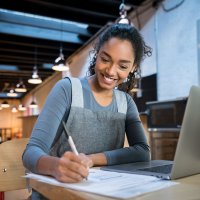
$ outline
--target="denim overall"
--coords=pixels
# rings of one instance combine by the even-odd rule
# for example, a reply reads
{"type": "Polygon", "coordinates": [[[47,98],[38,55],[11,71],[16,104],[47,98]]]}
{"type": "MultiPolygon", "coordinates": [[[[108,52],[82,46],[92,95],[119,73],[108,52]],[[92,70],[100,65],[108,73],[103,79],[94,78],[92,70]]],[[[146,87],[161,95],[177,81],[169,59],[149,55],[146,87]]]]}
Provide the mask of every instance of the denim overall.
{"type": "MultiPolygon", "coordinates": [[[[79,153],[83,153],[88,154],[96,153],[122,148],[124,144],[125,132],[125,123],[127,107],[127,102],[126,97],[124,93],[118,90],[114,90],[114,94],[113,97],[117,104],[118,111],[114,112],[102,110],[98,111],[94,111],[84,108],[83,92],[81,83],[79,79],[75,78],[70,78],[72,86],[72,101],[69,115],[66,124],[71,135],[79,153]]],[[[61,157],[65,151],[71,151],[71,150],[64,132],[63,132],[59,138],[55,143],[51,149],[49,154],[53,156],[61,157]]],[[[33,200],[39,199],[42,200],[46,200],[46,198],[37,192],[33,190],[32,197],[33,200]]]]}
{"type": "MultiPolygon", "coordinates": [[[[118,112],[109,111],[103,110],[98,111],[94,111],[84,108],[83,92],[81,83],[79,79],[75,78],[70,78],[72,86],[72,100],[70,112],[67,120],[66,124],[76,146],[79,153],[89,154],[102,152],[122,148],[124,144],[125,132],[125,123],[127,107],[127,102],[126,98],[125,93],[118,90],[114,90],[113,98],[115,98],[118,108],[118,112]]],[[[65,151],[72,151],[69,145],[66,137],[63,132],[60,137],[52,148],[51,147],[50,155],[61,157],[65,151]]]]}

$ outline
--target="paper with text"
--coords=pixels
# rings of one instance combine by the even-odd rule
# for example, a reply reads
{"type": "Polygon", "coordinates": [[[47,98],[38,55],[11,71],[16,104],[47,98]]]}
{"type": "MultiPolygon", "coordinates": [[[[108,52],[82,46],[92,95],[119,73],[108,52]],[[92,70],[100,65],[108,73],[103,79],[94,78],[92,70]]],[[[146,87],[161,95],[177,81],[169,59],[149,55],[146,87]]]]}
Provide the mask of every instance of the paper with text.
{"type": "Polygon", "coordinates": [[[163,180],[152,176],[139,175],[106,171],[92,168],[94,169],[90,169],[90,174],[89,172],[88,180],[85,180],[79,183],[62,183],[51,177],[39,175],[31,173],[28,174],[24,177],[35,179],[42,182],[48,183],[54,185],[72,189],[87,192],[105,196],[122,199],[125,199],[141,195],[145,193],[154,191],[168,187],[179,183],[167,180],[163,180]]]}

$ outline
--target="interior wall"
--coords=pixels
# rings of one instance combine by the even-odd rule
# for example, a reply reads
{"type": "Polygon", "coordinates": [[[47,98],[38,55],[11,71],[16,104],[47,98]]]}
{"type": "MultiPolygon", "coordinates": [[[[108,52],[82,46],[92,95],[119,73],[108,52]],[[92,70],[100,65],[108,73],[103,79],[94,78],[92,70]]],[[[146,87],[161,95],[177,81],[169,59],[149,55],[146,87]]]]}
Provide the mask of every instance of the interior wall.
{"type": "Polygon", "coordinates": [[[22,128],[22,122],[20,117],[22,116],[22,112],[20,111],[19,111],[16,113],[11,112],[12,105],[13,106],[19,107],[18,106],[20,103],[20,101],[15,99],[9,100],[11,99],[6,99],[6,100],[10,105],[10,107],[8,108],[4,108],[1,110],[0,111],[0,129],[11,128],[12,133],[13,135],[20,134],[21,134],[22,128]]]}
{"type": "Polygon", "coordinates": [[[200,0],[184,0],[182,4],[176,7],[181,1],[179,0],[163,0],[163,6],[170,11],[165,11],[161,5],[155,13],[145,25],[141,31],[148,44],[152,44],[153,50],[153,54],[151,58],[144,61],[142,71],[144,74],[157,73],[157,88],[158,100],[165,100],[179,98],[188,96],[190,87],[193,85],[199,85],[198,57],[197,52],[198,52],[197,31],[197,22],[200,18],[200,0]]]}
{"type": "Polygon", "coordinates": [[[55,72],[54,75],[53,75],[47,79],[41,84],[39,85],[33,90],[29,93],[22,99],[22,103],[27,107],[27,110],[23,113],[23,117],[24,116],[38,115],[41,111],[43,107],[46,100],[46,98],[50,91],[52,89],[56,82],[62,78],[62,73],[60,72],[55,72]],[[29,108],[29,106],[33,100],[38,104],[38,108],[33,108],[35,109],[29,108]]]}

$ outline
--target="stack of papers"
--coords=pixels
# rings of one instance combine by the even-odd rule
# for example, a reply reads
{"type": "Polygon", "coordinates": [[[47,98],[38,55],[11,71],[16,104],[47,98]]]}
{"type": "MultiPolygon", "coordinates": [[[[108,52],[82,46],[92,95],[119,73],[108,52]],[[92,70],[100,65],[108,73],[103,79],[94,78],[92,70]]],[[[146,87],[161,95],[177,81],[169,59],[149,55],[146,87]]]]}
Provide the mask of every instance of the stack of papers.
{"type": "Polygon", "coordinates": [[[97,194],[114,198],[125,199],[133,197],[161,189],[177,184],[177,182],[173,182],[168,180],[164,180],[151,176],[140,175],[123,173],[114,172],[101,170],[92,168],[89,174],[88,179],[78,183],[63,183],[58,181],[54,178],[30,173],[25,176],[27,178],[31,178],[43,182],[58,186],[81,191],[97,194]]]}

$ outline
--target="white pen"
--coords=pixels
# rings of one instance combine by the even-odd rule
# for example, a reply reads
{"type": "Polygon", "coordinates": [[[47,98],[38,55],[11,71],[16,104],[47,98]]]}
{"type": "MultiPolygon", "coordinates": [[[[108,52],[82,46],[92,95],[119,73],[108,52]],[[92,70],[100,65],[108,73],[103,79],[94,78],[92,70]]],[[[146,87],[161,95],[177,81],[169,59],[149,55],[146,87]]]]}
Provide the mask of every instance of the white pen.
{"type": "Polygon", "coordinates": [[[72,138],[69,134],[69,131],[68,131],[64,121],[62,121],[62,122],[64,129],[65,134],[68,140],[68,141],[73,153],[75,153],[77,156],[79,154],[74,143],[72,138]]]}
{"type": "MultiPolygon", "coordinates": [[[[68,141],[73,153],[75,153],[76,155],[80,155],[79,154],[74,143],[72,138],[69,134],[69,131],[68,131],[64,121],[62,121],[62,122],[64,129],[65,134],[68,140],[68,141]]],[[[85,180],[87,180],[87,177],[85,177],[85,180]]]]}

